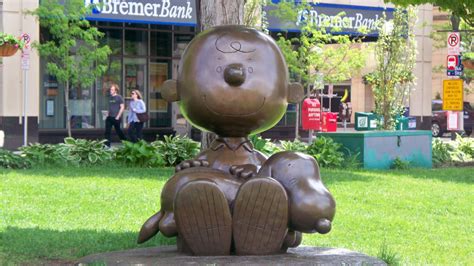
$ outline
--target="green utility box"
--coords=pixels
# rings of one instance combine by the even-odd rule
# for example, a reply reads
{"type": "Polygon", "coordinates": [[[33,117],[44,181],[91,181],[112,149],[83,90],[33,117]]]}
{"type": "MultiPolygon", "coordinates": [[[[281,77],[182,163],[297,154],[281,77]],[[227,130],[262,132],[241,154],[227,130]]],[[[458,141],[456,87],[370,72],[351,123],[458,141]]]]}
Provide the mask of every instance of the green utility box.
{"type": "Polygon", "coordinates": [[[360,131],[375,130],[377,127],[377,117],[375,114],[367,112],[356,112],[355,115],[355,130],[360,131]]]}
{"type": "Polygon", "coordinates": [[[432,168],[432,138],[431,131],[413,130],[404,130],[400,131],[379,131],[345,132],[333,132],[329,133],[321,132],[316,135],[332,138],[336,142],[342,144],[343,148],[342,151],[349,155],[358,154],[358,158],[363,167],[367,169],[388,169],[396,158],[409,162],[412,166],[432,168]]]}

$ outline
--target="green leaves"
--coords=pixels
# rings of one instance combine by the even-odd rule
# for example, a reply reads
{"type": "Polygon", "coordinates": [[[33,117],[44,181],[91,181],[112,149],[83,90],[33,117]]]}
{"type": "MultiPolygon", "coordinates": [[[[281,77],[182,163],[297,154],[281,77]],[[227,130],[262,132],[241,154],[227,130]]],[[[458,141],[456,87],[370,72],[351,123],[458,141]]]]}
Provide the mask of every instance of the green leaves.
{"type": "Polygon", "coordinates": [[[200,147],[200,143],[194,141],[186,137],[174,136],[165,136],[163,141],[159,140],[152,143],[152,144],[157,150],[157,151],[163,158],[166,166],[174,166],[185,160],[191,159],[195,157],[199,152],[200,147]]]}
{"type": "Polygon", "coordinates": [[[14,153],[10,151],[6,150],[0,148],[0,168],[15,169],[23,169],[31,167],[31,165],[28,160],[27,160],[21,156],[14,153]]]}
{"type": "Polygon", "coordinates": [[[137,167],[160,167],[165,165],[163,157],[154,146],[145,141],[141,140],[136,143],[125,141],[122,142],[123,146],[114,151],[114,157],[117,162],[122,163],[128,166],[137,167]]]}
{"type": "MultiPolygon", "coordinates": [[[[289,68],[290,72],[298,76],[304,86],[313,85],[318,79],[318,73],[322,73],[325,83],[334,83],[350,79],[356,73],[364,66],[367,53],[365,49],[360,49],[353,47],[356,45],[361,45],[361,39],[357,38],[351,38],[347,35],[337,34],[337,28],[328,33],[324,27],[317,27],[311,19],[300,21],[301,31],[298,38],[289,38],[285,35],[280,34],[277,43],[283,53],[289,68]]],[[[298,21],[298,14],[306,10],[312,9],[307,1],[298,1],[298,3],[291,1],[282,1],[269,13],[277,17],[283,22],[289,22],[298,21]]],[[[343,16],[342,12],[339,16],[343,16]]]]}
{"type": "Polygon", "coordinates": [[[395,127],[395,117],[402,114],[405,102],[412,87],[413,87],[414,77],[413,72],[416,59],[416,46],[414,32],[414,27],[416,16],[414,9],[410,7],[405,10],[397,9],[394,13],[393,21],[389,24],[394,26],[390,31],[387,30],[389,23],[382,20],[378,24],[379,37],[375,45],[375,53],[377,62],[375,71],[369,74],[364,77],[365,81],[372,86],[374,96],[375,108],[375,113],[383,117],[383,123],[380,127],[385,130],[393,130],[395,127]]]}
{"type": "Polygon", "coordinates": [[[341,167],[344,160],[344,155],[341,150],[342,144],[334,142],[331,138],[321,137],[317,137],[307,148],[307,153],[315,158],[321,167],[330,167],[334,168],[341,167]]]}

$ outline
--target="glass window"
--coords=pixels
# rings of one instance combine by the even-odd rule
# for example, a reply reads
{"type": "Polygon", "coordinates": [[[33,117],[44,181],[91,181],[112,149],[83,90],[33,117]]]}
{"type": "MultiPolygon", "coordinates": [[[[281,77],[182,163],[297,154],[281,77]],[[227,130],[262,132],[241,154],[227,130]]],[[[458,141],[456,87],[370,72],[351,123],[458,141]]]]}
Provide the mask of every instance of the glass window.
{"type": "Polygon", "coordinates": [[[71,129],[92,128],[96,127],[95,126],[94,120],[92,87],[71,87],[69,91],[69,101],[70,117],[71,129]]]}
{"type": "Polygon", "coordinates": [[[175,31],[190,32],[194,32],[195,28],[192,26],[175,26],[175,31]]]}
{"type": "Polygon", "coordinates": [[[112,51],[112,55],[120,55],[122,52],[122,30],[120,29],[101,29],[99,30],[105,34],[103,38],[101,39],[101,43],[102,45],[107,44],[110,48],[112,51]]]}
{"type": "Polygon", "coordinates": [[[151,32],[150,35],[150,55],[153,56],[171,57],[171,36],[172,34],[168,32],[151,32]]]}
{"type": "Polygon", "coordinates": [[[164,30],[172,30],[172,26],[170,25],[153,24],[152,24],[150,26],[151,29],[164,30]]]}
{"type": "Polygon", "coordinates": [[[176,57],[180,57],[184,51],[187,45],[192,39],[194,37],[193,35],[185,34],[175,34],[174,39],[173,56],[176,57]]]}
{"type": "Polygon", "coordinates": [[[161,97],[161,86],[170,76],[170,61],[166,60],[151,60],[150,65],[150,75],[149,98],[149,105],[150,123],[150,127],[171,127],[171,105],[161,97]]]}
{"type": "Polygon", "coordinates": [[[149,24],[133,23],[125,23],[125,27],[128,28],[138,28],[147,29],[149,24]]]}
{"type": "Polygon", "coordinates": [[[148,32],[144,31],[126,30],[125,33],[125,47],[124,51],[125,55],[139,56],[143,56],[147,55],[147,48],[148,44],[147,39],[148,32]]]}
{"type": "Polygon", "coordinates": [[[109,67],[105,75],[102,76],[98,81],[96,87],[96,106],[97,106],[95,114],[96,119],[96,126],[100,128],[105,128],[105,121],[107,114],[110,94],[109,90],[112,84],[118,84],[120,88],[124,88],[121,86],[122,82],[122,65],[120,57],[109,57],[109,67]]]}
{"type": "Polygon", "coordinates": [[[56,77],[51,75],[47,74],[45,70],[46,66],[46,60],[41,59],[41,73],[40,80],[41,84],[40,89],[40,123],[39,128],[65,128],[65,120],[64,91],[64,87],[60,84],[58,84],[56,77]]]}
{"type": "Polygon", "coordinates": [[[97,26],[115,27],[122,27],[123,25],[123,23],[121,22],[114,22],[102,21],[98,21],[97,24],[97,26]]]}

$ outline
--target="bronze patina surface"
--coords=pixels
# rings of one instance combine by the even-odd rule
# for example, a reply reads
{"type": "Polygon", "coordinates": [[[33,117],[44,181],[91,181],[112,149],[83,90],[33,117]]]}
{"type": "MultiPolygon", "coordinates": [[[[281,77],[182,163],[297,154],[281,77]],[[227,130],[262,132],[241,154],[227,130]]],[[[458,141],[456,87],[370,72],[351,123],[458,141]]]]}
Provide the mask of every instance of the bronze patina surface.
{"type": "Polygon", "coordinates": [[[282,54],[272,38],[256,30],[240,26],[219,26],[203,32],[194,38],[185,51],[179,66],[177,81],[169,80],[162,86],[162,96],[169,101],[179,101],[181,112],[195,127],[216,133],[219,137],[212,143],[210,148],[200,153],[195,159],[183,162],[176,167],[176,172],[164,186],[161,196],[161,210],[146,221],[140,231],[138,243],[145,242],[159,232],[168,237],[177,236],[179,251],[195,255],[262,255],[286,252],[288,247],[297,247],[301,242],[301,232],[309,233],[318,232],[322,234],[329,232],[335,212],[335,201],[320,179],[318,163],[310,156],[294,152],[280,152],[268,158],[254,149],[247,137],[273,127],[283,116],[289,103],[300,102],[304,96],[301,84],[289,83],[287,66],[282,54]]]}

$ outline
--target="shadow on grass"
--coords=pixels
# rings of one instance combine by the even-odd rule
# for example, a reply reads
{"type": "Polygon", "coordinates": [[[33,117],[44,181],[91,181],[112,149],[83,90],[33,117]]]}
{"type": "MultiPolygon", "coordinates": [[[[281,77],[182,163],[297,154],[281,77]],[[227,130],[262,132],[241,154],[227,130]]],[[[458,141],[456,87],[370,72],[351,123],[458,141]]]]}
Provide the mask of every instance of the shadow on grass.
{"type": "Polygon", "coordinates": [[[138,232],[118,232],[86,230],[78,230],[60,231],[30,228],[7,227],[4,231],[0,233],[1,253],[7,257],[2,259],[14,263],[38,260],[74,260],[87,255],[111,251],[139,248],[152,246],[169,245],[175,244],[175,238],[165,238],[160,234],[145,244],[141,245],[136,244],[138,232]]]}
{"type": "Polygon", "coordinates": [[[431,169],[413,168],[406,170],[390,170],[385,173],[393,176],[402,175],[410,176],[410,178],[432,180],[437,180],[443,182],[461,183],[468,184],[474,184],[474,168],[470,167],[460,167],[456,168],[435,168],[431,169]]]}

